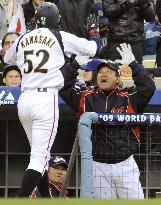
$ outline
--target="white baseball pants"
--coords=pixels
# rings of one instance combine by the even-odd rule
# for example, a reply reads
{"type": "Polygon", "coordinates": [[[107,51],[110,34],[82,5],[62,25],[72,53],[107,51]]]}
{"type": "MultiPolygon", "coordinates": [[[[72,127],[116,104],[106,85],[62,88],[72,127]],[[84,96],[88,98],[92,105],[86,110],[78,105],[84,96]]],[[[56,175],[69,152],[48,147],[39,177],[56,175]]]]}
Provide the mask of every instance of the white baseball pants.
{"type": "Polygon", "coordinates": [[[50,91],[44,92],[40,92],[36,89],[33,90],[28,90],[22,93],[19,99],[18,104],[18,112],[19,118],[25,131],[30,144],[31,149],[30,162],[27,169],[31,169],[35,170],[39,172],[43,175],[44,171],[48,169],[48,161],[50,158],[50,151],[55,138],[57,132],[58,120],[59,116],[58,103],[58,90],[48,89],[50,91]]]}
{"type": "Polygon", "coordinates": [[[140,175],[138,167],[132,155],[128,159],[119,163],[114,164],[110,164],[95,162],[94,160],[93,171],[93,182],[94,198],[105,199],[114,199],[118,198],[127,199],[143,199],[144,197],[143,190],[140,183],[139,178],[140,175]]]}

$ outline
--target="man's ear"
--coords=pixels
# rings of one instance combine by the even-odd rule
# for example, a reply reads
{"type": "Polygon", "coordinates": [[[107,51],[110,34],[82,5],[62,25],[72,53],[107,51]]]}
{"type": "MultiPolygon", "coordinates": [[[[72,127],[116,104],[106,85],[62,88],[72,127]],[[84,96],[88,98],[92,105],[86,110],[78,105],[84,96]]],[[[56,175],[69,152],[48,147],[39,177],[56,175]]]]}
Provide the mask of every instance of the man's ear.
{"type": "Polygon", "coordinates": [[[6,83],[6,78],[3,78],[3,83],[7,84],[6,83]]]}
{"type": "Polygon", "coordinates": [[[117,78],[119,86],[122,87],[123,87],[123,82],[120,77],[119,75],[117,78]]]}

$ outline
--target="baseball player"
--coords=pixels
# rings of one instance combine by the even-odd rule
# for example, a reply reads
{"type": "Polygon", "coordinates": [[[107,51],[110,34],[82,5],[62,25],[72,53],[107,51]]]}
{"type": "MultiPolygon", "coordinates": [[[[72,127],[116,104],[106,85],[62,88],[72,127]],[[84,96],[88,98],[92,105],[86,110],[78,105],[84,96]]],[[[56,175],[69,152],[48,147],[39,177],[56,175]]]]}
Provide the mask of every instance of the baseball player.
{"type": "Polygon", "coordinates": [[[37,28],[30,32],[29,32],[17,39],[5,56],[5,62],[7,63],[15,61],[22,73],[22,86],[21,84],[22,93],[18,102],[18,112],[19,118],[24,128],[31,147],[30,161],[23,178],[20,190],[19,197],[28,197],[37,185],[42,197],[50,197],[48,186],[48,177],[47,173],[48,167],[48,161],[50,158],[50,150],[54,141],[57,130],[59,114],[58,103],[58,92],[64,83],[64,79],[60,69],[64,65],[65,61],[64,55],[60,41],[60,34],[62,38],[62,43],[64,47],[64,52],[69,55],[74,54],[81,56],[92,57],[96,54],[97,44],[93,41],[88,41],[87,39],[79,38],[69,33],[61,31],[61,32],[56,31],[60,22],[60,17],[58,9],[55,4],[47,2],[38,7],[35,16],[37,28]]]}

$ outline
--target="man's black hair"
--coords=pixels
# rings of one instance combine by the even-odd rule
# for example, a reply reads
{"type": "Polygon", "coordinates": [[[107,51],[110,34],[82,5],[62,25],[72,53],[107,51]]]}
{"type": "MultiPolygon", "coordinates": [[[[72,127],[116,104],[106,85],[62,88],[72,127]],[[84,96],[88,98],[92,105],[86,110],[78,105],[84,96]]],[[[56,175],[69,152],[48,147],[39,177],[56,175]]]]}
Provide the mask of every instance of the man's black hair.
{"type": "Polygon", "coordinates": [[[22,77],[22,75],[20,70],[17,65],[7,65],[4,67],[3,76],[1,77],[5,78],[8,72],[13,70],[17,71],[20,75],[21,79],[22,77]]]}

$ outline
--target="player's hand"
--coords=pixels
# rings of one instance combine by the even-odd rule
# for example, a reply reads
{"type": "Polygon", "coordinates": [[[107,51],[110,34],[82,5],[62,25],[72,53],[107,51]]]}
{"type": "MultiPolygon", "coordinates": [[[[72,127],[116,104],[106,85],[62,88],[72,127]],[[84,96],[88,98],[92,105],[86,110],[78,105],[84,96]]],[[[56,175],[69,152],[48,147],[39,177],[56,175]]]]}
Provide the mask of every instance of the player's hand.
{"type": "Polygon", "coordinates": [[[120,48],[118,47],[116,48],[117,50],[120,54],[122,59],[120,60],[116,60],[115,62],[122,64],[128,65],[132,62],[135,61],[135,58],[132,52],[132,50],[130,44],[122,43],[124,44],[120,44],[120,48]]]}
{"type": "Polygon", "coordinates": [[[88,38],[89,37],[94,37],[99,35],[99,16],[94,15],[96,14],[92,14],[88,17],[87,18],[87,25],[85,26],[86,28],[88,38]]]}

